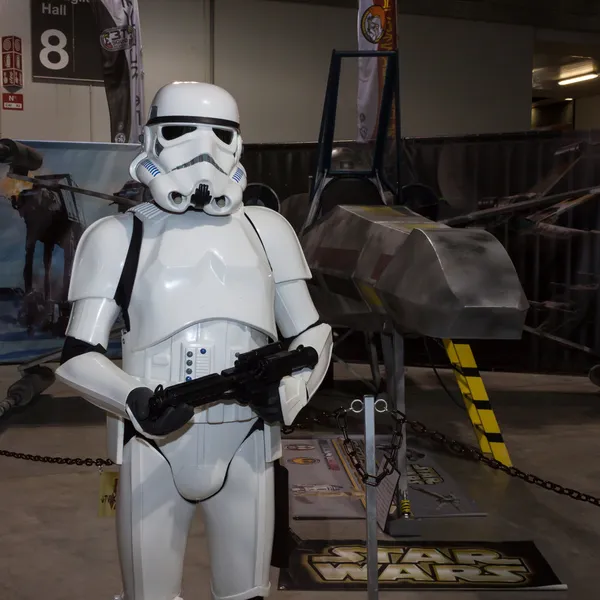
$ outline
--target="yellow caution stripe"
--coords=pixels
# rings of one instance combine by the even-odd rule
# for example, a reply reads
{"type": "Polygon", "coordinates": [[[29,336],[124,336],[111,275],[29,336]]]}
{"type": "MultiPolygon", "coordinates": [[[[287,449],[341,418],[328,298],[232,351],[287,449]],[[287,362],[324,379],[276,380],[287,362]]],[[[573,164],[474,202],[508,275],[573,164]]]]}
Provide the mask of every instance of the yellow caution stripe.
{"type": "Polygon", "coordinates": [[[497,420],[471,349],[469,345],[455,343],[450,340],[444,340],[444,346],[454,369],[456,379],[482,452],[489,453],[497,460],[507,466],[513,466],[497,420]]]}

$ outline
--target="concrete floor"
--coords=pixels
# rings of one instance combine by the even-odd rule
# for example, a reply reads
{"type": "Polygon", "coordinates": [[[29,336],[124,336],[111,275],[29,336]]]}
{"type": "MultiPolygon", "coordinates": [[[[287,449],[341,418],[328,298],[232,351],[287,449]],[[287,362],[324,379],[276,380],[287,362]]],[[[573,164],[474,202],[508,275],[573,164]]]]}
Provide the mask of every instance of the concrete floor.
{"type": "MultiPolygon", "coordinates": [[[[99,476],[96,469],[36,463],[0,457],[1,504],[0,521],[0,600],[110,600],[121,590],[113,519],[97,517],[99,476]]],[[[411,592],[381,593],[381,599],[425,600],[442,596],[445,600],[513,598],[591,599],[597,597],[597,552],[600,548],[600,509],[533,487],[458,458],[440,454],[438,461],[449,470],[489,517],[470,519],[443,519],[423,521],[423,540],[491,540],[533,539],[563,582],[569,586],[569,592],[411,592]]],[[[600,397],[597,389],[584,378],[483,374],[513,460],[521,469],[600,497],[600,397]]],[[[104,415],[57,384],[48,391],[52,394],[0,427],[0,448],[33,454],[95,457],[104,455],[104,415]]],[[[440,389],[431,371],[410,368],[407,392],[409,415],[460,440],[474,444],[474,437],[465,413],[453,404],[440,389]]],[[[198,517],[191,533],[186,561],[184,600],[209,600],[208,565],[203,526],[198,517]]],[[[364,539],[364,522],[293,522],[294,530],[303,538],[364,539]]],[[[327,600],[342,593],[286,592],[277,590],[277,576],[274,570],[272,599],[279,600],[327,600]]],[[[0,395],[16,378],[16,368],[0,367],[0,395]]],[[[316,401],[329,408],[336,408],[341,401],[322,396],[316,401]]],[[[353,592],[347,596],[363,600],[367,593],[353,592]]],[[[452,385],[451,373],[441,374],[452,385]]]]}

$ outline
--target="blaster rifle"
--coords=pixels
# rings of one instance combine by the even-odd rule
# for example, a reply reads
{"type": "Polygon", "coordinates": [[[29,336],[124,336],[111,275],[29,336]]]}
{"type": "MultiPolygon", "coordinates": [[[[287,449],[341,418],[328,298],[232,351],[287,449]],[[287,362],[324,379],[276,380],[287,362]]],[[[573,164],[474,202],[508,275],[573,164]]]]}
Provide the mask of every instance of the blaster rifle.
{"type": "Polygon", "coordinates": [[[199,407],[224,399],[232,399],[243,405],[259,405],[279,396],[278,388],[283,377],[291,375],[296,371],[306,368],[313,368],[318,362],[318,354],[314,348],[301,346],[291,351],[284,350],[282,342],[276,342],[258,349],[238,354],[234,366],[221,372],[209,375],[164,388],[159,384],[149,402],[150,418],[156,418],[168,408],[186,404],[193,407],[199,407]]]}

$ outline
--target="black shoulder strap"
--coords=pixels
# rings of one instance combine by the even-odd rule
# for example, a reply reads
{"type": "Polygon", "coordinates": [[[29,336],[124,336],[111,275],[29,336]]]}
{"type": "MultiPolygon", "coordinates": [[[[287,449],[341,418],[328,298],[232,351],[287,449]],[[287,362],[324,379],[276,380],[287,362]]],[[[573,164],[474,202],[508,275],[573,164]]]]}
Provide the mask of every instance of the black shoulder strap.
{"type": "MultiPolygon", "coordinates": [[[[270,269],[273,273],[273,269],[265,246],[259,233],[257,228],[256,227],[253,222],[247,214],[244,215],[252,227],[262,246],[265,253],[266,258],[270,269]]],[[[274,339],[269,336],[270,341],[275,341],[275,339],[274,339]]],[[[279,329],[278,332],[279,334],[279,329]]]]}
{"type": "Polygon", "coordinates": [[[143,235],[143,223],[139,217],[133,214],[133,231],[123,269],[115,294],[115,301],[121,308],[123,318],[127,332],[130,331],[130,322],[128,310],[137,271],[143,235]]]}
{"type": "Polygon", "coordinates": [[[248,221],[251,225],[257,236],[265,253],[266,258],[270,268],[272,272],[273,271],[272,267],[266,248],[256,227],[253,222],[247,214],[244,215],[248,221]]]}

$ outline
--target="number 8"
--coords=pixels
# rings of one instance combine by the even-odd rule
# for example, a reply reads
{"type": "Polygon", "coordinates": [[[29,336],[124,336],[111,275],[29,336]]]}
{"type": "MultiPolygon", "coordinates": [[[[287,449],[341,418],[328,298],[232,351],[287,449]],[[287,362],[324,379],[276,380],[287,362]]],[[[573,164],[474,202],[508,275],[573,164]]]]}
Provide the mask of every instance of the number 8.
{"type": "Polygon", "coordinates": [[[62,31],[55,29],[45,30],[41,37],[41,41],[43,48],[40,53],[40,61],[45,68],[52,70],[63,70],[69,63],[69,56],[65,49],[68,43],[67,38],[62,31]],[[54,53],[59,55],[59,62],[52,62],[50,59],[50,55],[54,53]],[[54,45],[50,43],[52,37],[58,38],[58,43],[54,45]]]}

